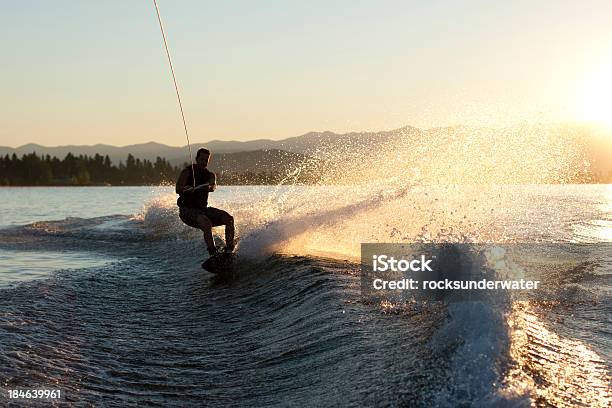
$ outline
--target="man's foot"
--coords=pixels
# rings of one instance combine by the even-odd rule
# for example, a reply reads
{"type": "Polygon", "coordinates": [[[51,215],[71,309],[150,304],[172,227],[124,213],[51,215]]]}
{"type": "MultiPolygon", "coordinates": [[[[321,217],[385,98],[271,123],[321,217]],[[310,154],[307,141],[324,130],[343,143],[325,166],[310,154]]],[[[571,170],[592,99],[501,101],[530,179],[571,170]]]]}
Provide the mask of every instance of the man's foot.
{"type": "Polygon", "coordinates": [[[233,253],[235,249],[235,246],[233,245],[231,246],[227,246],[224,248],[224,252],[227,253],[233,253]]]}
{"type": "Polygon", "coordinates": [[[210,247],[206,249],[208,250],[208,252],[211,257],[217,255],[219,253],[217,247],[210,247]]]}

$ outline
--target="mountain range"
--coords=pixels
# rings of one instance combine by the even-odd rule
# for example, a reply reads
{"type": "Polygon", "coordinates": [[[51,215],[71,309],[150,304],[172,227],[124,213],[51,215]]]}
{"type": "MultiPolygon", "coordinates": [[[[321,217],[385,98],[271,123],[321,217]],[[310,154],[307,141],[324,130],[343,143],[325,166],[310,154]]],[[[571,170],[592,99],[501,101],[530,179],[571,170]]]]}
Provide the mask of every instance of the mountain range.
{"type": "MultiPolygon", "coordinates": [[[[205,143],[195,143],[190,147],[194,155],[199,147],[205,147],[211,150],[214,158],[212,164],[217,160],[217,165],[224,168],[228,166],[245,170],[253,170],[253,165],[257,165],[257,170],[266,165],[275,166],[279,163],[302,160],[308,156],[321,156],[316,153],[331,147],[342,150],[357,146],[364,151],[375,151],[377,147],[382,146],[400,137],[419,138],[435,137],[436,135],[478,131],[496,132],[494,129],[472,129],[461,126],[442,128],[435,128],[424,130],[409,126],[392,130],[375,132],[355,132],[340,134],[328,131],[322,132],[310,132],[302,135],[281,140],[261,139],[246,141],[229,141],[215,140],[205,143]]],[[[166,159],[174,165],[180,165],[190,161],[187,146],[170,146],[154,142],[117,147],[105,144],[87,145],[72,145],[49,147],[31,143],[16,148],[0,146],[0,155],[13,154],[21,155],[35,152],[39,155],[47,155],[63,158],[70,152],[75,155],[108,155],[113,163],[117,164],[131,154],[137,158],[154,161],[158,156],[166,159]]],[[[594,171],[606,173],[612,172],[612,136],[608,134],[594,134],[590,128],[564,125],[554,125],[555,132],[580,135],[580,139],[586,142],[586,148],[594,171]]]]}
{"type": "MultiPolygon", "coordinates": [[[[197,143],[190,145],[194,155],[198,148],[205,147],[211,150],[213,154],[224,153],[233,153],[253,151],[280,150],[288,152],[308,155],[321,146],[337,145],[341,140],[345,143],[352,141],[368,144],[382,143],[386,140],[404,132],[419,132],[417,128],[406,127],[389,131],[339,134],[332,132],[310,132],[300,136],[280,140],[262,139],[247,141],[228,141],[214,140],[207,143],[197,143]]],[[[24,154],[35,152],[39,155],[47,155],[63,158],[70,152],[75,155],[108,155],[113,163],[118,163],[125,160],[128,154],[141,159],[155,160],[157,156],[165,158],[175,165],[190,161],[187,146],[170,146],[154,142],[149,143],[137,144],[118,147],[104,144],[86,145],[70,145],[51,147],[31,143],[20,146],[16,148],[0,146],[0,156],[16,154],[20,157],[24,154]]]]}

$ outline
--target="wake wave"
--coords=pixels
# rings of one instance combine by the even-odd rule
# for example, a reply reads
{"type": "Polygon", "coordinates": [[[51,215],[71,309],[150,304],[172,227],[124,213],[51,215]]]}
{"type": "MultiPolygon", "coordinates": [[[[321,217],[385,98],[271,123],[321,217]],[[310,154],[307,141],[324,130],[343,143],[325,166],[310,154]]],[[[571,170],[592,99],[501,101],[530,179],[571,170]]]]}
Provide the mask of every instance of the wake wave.
{"type": "MultiPolygon", "coordinates": [[[[37,223],[0,233],[2,246],[13,236],[15,246],[36,243],[51,248],[84,247],[114,255],[113,263],[59,274],[52,278],[0,291],[0,340],[7,351],[0,353],[0,365],[11,368],[1,373],[0,383],[11,387],[34,385],[27,382],[60,382],[80,401],[126,403],[115,399],[118,392],[133,403],[188,403],[197,398],[217,407],[231,401],[253,405],[272,404],[290,400],[303,403],[317,401],[322,405],[379,403],[383,401],[414,406],[528,406],[533,395],[545,389],[551,402],[562,394],[561,389],[539,384],[527,373],[517,372],[516,361],[527,361],[530,367],[538,367],[528,353],[546,353],[546,337],[539,338],[542,348],[516,347],[517,332],[545,326],[516,311],[513,302],[449,301],[446,307],[424,304],[391,314],[386,307],[360,302],[359,265],[330,258],[274,256],[242,257],[233,280],[212,279],[196,265],[203,249],[199,232],[177,228],[176,233],[154,234],[176,220],[174,210],[162,200],[150,204],[142,217],[115,216],[37,223]],[[18,375],[26,365],[33,375],[27,378],[18,375]],[[265,385],[273,378],[277,384],[273,393],[265,385]],[[174,376],[159,380],[170,369],[174,376]],[[67,362],[61,368],[54,365],[58,360],[67,362]],[[295,392],[295,383],[305,392],[295,392]],[[196,394],[185,395],[185,388],[196,394]],[[20,353],[26,347],[32,353],[20,353]]],[[[360,214],[380,210],[387,203],[405,200],[411,189],[394,191],[313,217],[303,213],[285,233],[270,229],[270,241],[257,229],[243,239],[243,250],[261,239],[269,248],[297,239],[292,234],[311,219],[310,228],[320,228],[329,219],[343,218],[344,212],[360,214]]],[[[603,386],[607,372],[595,353],[584,351],[593,361],[594,381],[603,386]]],[[[553,345],[560,355],[581,343],[557,337],[553,345]]],[[[589,395],[581,382],[574,388],[592,402],[600,401],[604,387],[589,395]]],[[[502,252],[495,251],[489,260],[494,264],[509,265],[502,252]]],[[[501,277],[513,268],[494,270],[501,277]]],[[[598,301],[579,294],[580,301],[598,301]]],[[[293,207],[290,214],[300,214],[299,207],[293,207]]],[[[564,285],[568,291],[579,283],[564,285]]],[[[559,359],[561,364],[580,364],[559,359]]]]}
{"type": "MultiPolygon", "coordinates": [[[[266,223],[262,226],[251,231],[241,238],[239,254],[249,258],[264,257],[274,253],[283,252],[290,242],[303,234],[321,227],[333,228],[352,219],[359,218],[360,214],[380,208],[406,196],[408,192],[407,188],[388,191],[381,190],[372,196],[351,204],[329,209],[321,209],[316,212],[308,213],[293,217],[282,217],[266,223]]],[[[333,248],[327,248],[327,253],[331,253],[333,248]]],[[[296,248],[295,241],[291,247],[296,248]]]]}

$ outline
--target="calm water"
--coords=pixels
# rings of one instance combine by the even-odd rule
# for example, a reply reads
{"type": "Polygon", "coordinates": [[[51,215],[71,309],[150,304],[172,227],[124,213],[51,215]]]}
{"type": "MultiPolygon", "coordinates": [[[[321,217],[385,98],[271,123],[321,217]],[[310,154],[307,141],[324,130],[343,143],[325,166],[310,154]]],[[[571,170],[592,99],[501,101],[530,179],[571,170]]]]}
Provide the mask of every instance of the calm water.
{"type": "Polygon", "coordinates": [[[232,279],[220,281],[198,267],[204,256],[201,234],[179,222],[172,187],[1,188],[0,198],[0,389],[53,385],[64,389],[68,401],[118,407],[146,404],[228,406],[361,406],[365,405],[444,406],[610,406],[610,370],[612,366],[612,255],[604,244],[612,241],[612,186],[558,185],[481,187],[431,186],[381,190],[353,187],[222,187],[211,195],[211,205],[231,211],[237,221],[239,264],[232,279]],[[507,243],[522,242],[592,243],[592,262],[541,272],[550,283],[546,300],[514,301],[505,305],[466,302],[415,305],[399,308],[362,302],[359,291],[359,265],[354,262],[361,242],[411,242],[417,240],[507,243]]]}
{"type": "Polygon", "coordinates": [[[134,214],[143,208],[144,203],[160,194],[172,192],[174,188],[166,187],[24,187],[14,187],[10,188],[0,188],[0,200],[3,204],[0,210],[0,227],[23,225],[38,221],[59,220],[71,217],[89,218],[117,214],[134,214]]]}

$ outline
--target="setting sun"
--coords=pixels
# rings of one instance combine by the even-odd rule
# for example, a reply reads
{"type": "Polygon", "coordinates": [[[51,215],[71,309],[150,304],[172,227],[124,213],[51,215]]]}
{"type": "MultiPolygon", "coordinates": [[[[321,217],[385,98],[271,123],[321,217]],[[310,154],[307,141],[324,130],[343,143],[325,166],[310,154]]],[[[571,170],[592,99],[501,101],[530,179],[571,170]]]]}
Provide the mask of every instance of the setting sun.
{"type": "Polygon", "coordinates": [[[594,123],[606,126],[612,128],[612,76],[609,75],[612,70],[612,65],[610,65],[599,69],[593,73],[583,81],[583,85],[581,86],[576,99],[576,108],[575,108],[577,119],[581,121],[594,123]]]}

